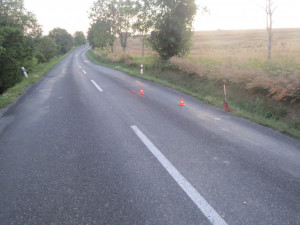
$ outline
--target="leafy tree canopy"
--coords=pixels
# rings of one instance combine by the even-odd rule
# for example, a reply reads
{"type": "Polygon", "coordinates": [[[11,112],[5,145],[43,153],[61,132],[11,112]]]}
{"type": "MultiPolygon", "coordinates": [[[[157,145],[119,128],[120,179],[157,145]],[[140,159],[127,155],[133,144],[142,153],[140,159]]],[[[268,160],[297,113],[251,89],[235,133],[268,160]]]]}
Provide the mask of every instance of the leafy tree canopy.
{"type": "Polygon", "coordinates": [[[74,37],[74,45],[79,46],[77,45],[82,45],[86,44],[86,39],[84,33],[80,31],[76,31],[78,32],[75,32],[74,37]]]}
{"type": "Polygon", "coordinates": [[[0,59],[0,94],[2,94],[5,90],[21,80],[23,75],[22,74],[21,67],[24,66],[29,71],[34,66],[36,62],[33,56],[33,50],[31,44],[31,40],[27,37],[25,37],[21,29],[16,27],[2,26],[0,29],[1,50],[0,59]]]}
{"type": "Polygon", "coordinates": [[[55,39],[49,36],[44,36],[36,41],[36,50],[35,57],[37,57],[39,62],[43,63],[46,62],[47,62],[52,58],[58,54],[59,48],[57,44],[56,43],[55,39]]]}
{"type": "Polygon", "coordinates": [[[49,32],[49,36],[55,39],[57,46],[58,44],[59,50],[59,54],[64,54],[68,52],[72,48],[73,44],[73,39],[72,35],[68,33],[65,29],[59,28],[55,28],[49,32]]]}
{"type": "Polygon", "coordinates": [[[159,7],[158,15],[157,13],[154,29],[151,33],[149,41],[153,49],[158,52],[161,58],[165,61],[169,60],[173,56],[178,55],[182,55],[186,54],[189,50],[191,44],[190,40],[192,35],[192,24],[194,16],[196,13],[196,6],[194,0],[158,0],[157,3],[159,7]]]}
{"type": "MultiPolygon", "coordinates": [[[[191,45],[192,27],[193,19],[197,9],[195,2],[195,0],[111,0],[96,0],[90,10],[90,17],[95,25],[98,21],[104,21],[110,24],[111,34],[116,37],[117,36],[124,52],[126,49],[129,32],[137,32],[143,35],[151,33],[149,41],[153,49],[158,52],[160,56],[163,60],[167,60],[176,55],[185,55],[189,50],[191,45]]],[[[95,38],[98,36],[91,32],[90,35],[90,43],[95,44],[95,38]],[[91,40],[92,35],[94,39],[91,43],[91,40]]]]}
{"type": "Polygon", "coordinates": [[[42,30],[34,14],[26,10],[24,6],[24,0],[0,0],[0,94],[23,79],[23,75],[21,67],[25,67],[28,73],[39,62],[46,62],[56,55],[65,53],[71,49],[73,43],[72,36],[64,30],[59,28],[55,29],[51,32],[52,37],[48,36],[42,37],[42,30]]]}
{"type": "Polygon", "coordinates": [[[0,22],[1,26],[4,26],[17,27],[23,30],[25,36],[29,36],[33,38],[42,36],[42,30],[40,25],[39,25],[35,15],[31,12],[27,11],[24,6],[24,1],[22,0],[0,0],[0,22]]]}
{"type": "Polygon", "coordinates": [[[93,23],[97,23],[97,21],[104,21],[109,24],[110,30],[110,35],[114,36],[119,38],[120,44],[125,52],[127,45],[127,39],[129,35],[129,31],[131,30],[134,18],[135,18],[138,10],[138,5],[136,1],[126,0],[96,0],[91,8],[89,17],[93,23]]]}
{"type": "Polygon", "coordinates": [[[89,28],[88,37],[89,43],[91,44],[92,48],[98,47],[103,49],[104,47],[111,46],[113,43],[115,39],[111,32],[111,27],[109,22],[105,21],[98,20],[98,21],[92,24],[90,30],[89,28]]]}

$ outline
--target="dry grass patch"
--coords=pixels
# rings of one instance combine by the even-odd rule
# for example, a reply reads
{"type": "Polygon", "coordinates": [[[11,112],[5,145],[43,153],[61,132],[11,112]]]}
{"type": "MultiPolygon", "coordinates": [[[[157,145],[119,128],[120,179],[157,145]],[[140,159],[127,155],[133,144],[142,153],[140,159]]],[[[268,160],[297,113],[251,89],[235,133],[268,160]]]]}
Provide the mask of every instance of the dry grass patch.
{"type": "MultiPolygon", "coordinates": [[[[179,68],[183,72],[191,74],[197,74],[196,78],[204,79],[203,77],[214,80],[226,80],[230,83],[240,85],[251,94],[259,93],[278,101],[287,101],[293,103],[300,103],[300,29],[274,29],[274,35],[272,57],[272,61],[267,61],[267,34],[265,30],[220,31],[196,31],[193,37],[193,45],[192,50],[189,56],[184,58],[172,57],[171,62],[179,68]]],[[[128,44],[127,53],[120,54],[121,48],[117,43],[115,47],[117,53],[111,54],[107,57],[112,61],[117,62],[123,62],[129,65],[145,64],[144,67],[147,68],[147,61],[138,60],[137,57],[142,55],[142,36],[128,38],[128,44]]],[[[146,47],[145,52],[146,55],[152,55],[151,49],[146,47]]]]}

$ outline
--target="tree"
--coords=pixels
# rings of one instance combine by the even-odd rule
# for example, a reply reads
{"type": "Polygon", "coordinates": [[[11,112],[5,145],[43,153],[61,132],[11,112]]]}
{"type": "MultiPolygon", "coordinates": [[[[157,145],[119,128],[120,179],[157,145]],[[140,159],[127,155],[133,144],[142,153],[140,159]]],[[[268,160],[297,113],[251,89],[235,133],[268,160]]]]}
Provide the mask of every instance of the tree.
{"type": "Polygon", "coordinates": [[[87,38],[87,40],[89,44],[93,49],[95,48],[94,37],[94,31],[93,26],[92,24],[88,31],[87,38]]]}
{"type": "Polygon", "coordinates": [[[129,30],[131,29],[133,18],[135,17],[137,10],[136,4],[134,1],[126,0],[96,0],[91,8],[89,17],[94,24],[98,21],[104,21],[109,24],[110,30],[110,34],[115,37],[118,37],[123,51],[126,51],[127,44],[127,40],[129,35],[129,30]]]}
{"type": "Polygon", "coordinates": [[[23,75],[20,67],[24,66],[29,72],[37,62],[36,58],[34,56],[34,44],[35,40],[42,36],[42,32],[41,27],[38,23],[34,14],[25,9],[23,0],[0,0],[0,94],[4,92],[6,89],[11,87],[22,79],[23,75]]]}
{"type": "Polygon", "coordinates": [[[190,40],[192,35],[192,24],[194,16],[196,12],[196,6],[194,0],[178,0],[180,1],[172,0],[165,1],[163,0],[158,0],[159,12],[156,18],[155,29],[151,33],[150,39],[150,43],[153,49],[158,52],[163,61],[168,61],[172,57],[176,55],[181,55],[189,51],[190,44],[190,40]]]}
{"type": "Polygon", "coordinates": [[[0,59],[0,95],[7,89],[11,87],[22,79],[22,74],[21,67],[24,66],[28,71],[35,65],[35,61],[33,55],[33,49],[31,45],[31,38],[25,37],[23,32],[20,28],[16,27],[2,26],[0,29],[1,50],[0,59]]]}
{"type": "Polygon", "coordinates": [[[71,49],[73,45],[73,41],[72,37],[65,29],[59,28],[55,28],[49,32],[49,37],[51,37],[55,39],[57,46],[58,44],[59,50],[59,54],[63,54],[67,53],[71,49]]]}
{"type": "Polygon", "coordinates": [[[58,46],[55,41],[55,39],[49,36],[45,36],[43,37],[37,41],[37,53],[35,54],[39,61],[40,62],[47,62],[52,58],[58,54],[58,46]]]}
{"type": "Polygon", "coordinates": [[[117,33],[119,37],[120,44],[124,52],[126,51],[127,44],[127,40],[129,35],[129,31],[132,27],[132,21],[136,14],[138,9],[136,4],[134,1],[128,0],[122,0],[124,1],[119,0],[117,7],[118,6],[117,21],[116,19],[117,25],[117,33]]]}
{"type": "Polygon", "coordinates": [[[0,36],[0,56],[1,58],[1,54],[5,53],[5,49],[6,50],[3,46],[4,38],[3,36],[0,36]]]}
{"type": "MultiPolygon", "coordinates": [[[[103,21],[110,25],[109,26],[110,31],[110,35],[114,37],[113,40],[116,38],[117,28],[116,29],[117,26],[115,20],[117,14],[117,10],[115,6],[117,2],[116,0],[96,0],[93,4],[90,10],[89,17],[92,21],[93,25],[99,21],[103,21]]],[[[91,31],[89,40],[90,44],[94,44],[94,39],[95,35],[92,29],[91,31]],[[92,43],[90,40],[93,35],[93,38],[92,43]]],[[[113,43],[114,42],[110,43],[111,48],[111,52],[113,52],[113,43]]]]}
{"type": "Polygon", "coordinates": [[[89,42],[93,49],[94,48],[98,47],[101,48],[103,51],[104,47],[111,46],[112,46],[115,39],[115,37],[111,34],[111,30],[110,23],[106,21],[102,21],[100,20],[93,24],[92,24],[90,30],[89,28],[88,37],[89,42]]]}
{"type": "Polygon", "coordinates": [[[74,45],[77,46],[86,44],[86,39],[84,34],[82,33],[84,32],[78,31],[76,33],[75,31],[74,38],[74,45]]]}
{"type": "Polygon", "coordinates": [[[35,15],[31,12],[27,11],[24,6],[24,1],[22,0],[0,0],[0,25],[4,26],[17,27],[23,30],[25,36],[28,36],[34,38],[43,36],[42,35],[42,30],[40,25],[39,25],[35,15]]]}
{"type": "Polygon", "coordinates": [[[268,38],[268,45],[267,43],[268,52],[267,59],[270,60],[271,60],[272,54],[272,50],[273,34],[274,36],[273,29],[273,15],[276,8],[274,5],[275,0],[265,0],[265,5],[260,4],[252,0],[252,1],[262,9],[263,9],[266,15],[266,26],[268,38]]]}
{"type": "Polygon", "coordinates": [[[156,9],[153,0],[140,0],[136,2],[137,8],[137,17],[136,21],[132,26],[132,28],[134,32],[142,35],[142,57],[144,56],[144,52],[146,36],[149,32],[151,28],[153,28],[155,21],[156,9]]]}
{"type": "Polygon", "coordinates": [[[272,59],[271,58],[272,50],[273,30],[273,14],[276,8],[275,6],[274,8],[274,2],[271,0],[266,0],[266,5],[265,9],[266,13],[267,29],[268,37],[268,60],[272,59]]]}

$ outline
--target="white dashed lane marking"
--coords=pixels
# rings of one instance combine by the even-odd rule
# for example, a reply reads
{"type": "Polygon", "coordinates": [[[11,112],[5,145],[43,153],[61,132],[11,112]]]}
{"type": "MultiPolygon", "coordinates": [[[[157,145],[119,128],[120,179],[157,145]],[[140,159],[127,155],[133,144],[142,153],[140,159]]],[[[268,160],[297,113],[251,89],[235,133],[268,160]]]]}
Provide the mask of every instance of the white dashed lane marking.
{"type": "Polygon", "coordinates": [[[91,80],[91,81],[97,89],[101,92],[103,92],[103,91],[99,85],[93,80],[91,80]]]}

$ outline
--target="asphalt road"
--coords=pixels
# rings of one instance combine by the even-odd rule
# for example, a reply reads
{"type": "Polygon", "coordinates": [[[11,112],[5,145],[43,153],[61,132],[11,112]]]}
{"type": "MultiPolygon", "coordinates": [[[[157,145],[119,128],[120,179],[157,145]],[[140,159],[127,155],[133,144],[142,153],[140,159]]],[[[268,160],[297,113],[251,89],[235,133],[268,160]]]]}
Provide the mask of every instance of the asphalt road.
{"type": "Polygon", "coordinates": [[[136,224],[189,225],[195,224],[278,225],[300,225],[300,142],[272,130],[233,116],[224,111],[202,103],[194,98],[150,82],[131,77],[121,72],[94,64],[86,58],[87,45],[73,52],[27,91],[17,102],[2,114],[0,121],[0,224],[39,224],[111,224],[132,225],[136,224]],[[182,97],[186,106],[178,106],[182,97]],[[138,94],[143,87],[144,95],[138,94]]]}

